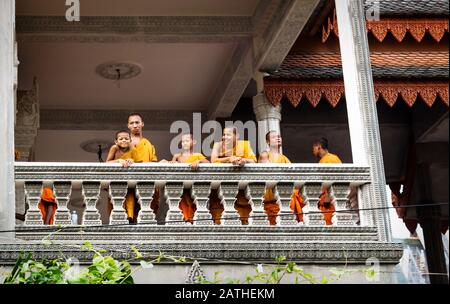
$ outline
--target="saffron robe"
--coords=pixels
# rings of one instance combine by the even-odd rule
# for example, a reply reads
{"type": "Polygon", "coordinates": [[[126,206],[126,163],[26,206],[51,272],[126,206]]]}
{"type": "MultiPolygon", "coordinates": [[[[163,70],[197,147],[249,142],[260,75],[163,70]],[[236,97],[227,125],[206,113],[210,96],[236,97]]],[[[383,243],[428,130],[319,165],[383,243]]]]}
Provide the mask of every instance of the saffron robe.
{"type": "MultiPolygon", "coordinates": [[[[146,138],[142,138],[138,144],[133,147],[130,152],[131,157],[126,154],[122,155],[121,159],[125,159],[132,158],[135,163],[150,162],[156,162],[157,160],[156,151],[154,146],[146,138]]],[[[137,199],[135,193],[135,189],[128,189],[124,204],[128,219],[133,222],[137,223],[137,214],[139,210],[136,207],[136,203],[137,199]]],[[[151,207],[156,215],[159,205],[159,189],[155,189],[155,192],[151,203],[151,207]]]]}
{"type": "MultiPolygon", "coordinates": [[[[329,188],[327,187],[323,187],[321,193],[321,194],[319,199],[318,208],[323,214],[324,219],[326,223],[326,225],[332,225],[332,217],[335,211],[335,206],[331,203],[331,199],[329,196],[329,188]]],[[[319,163],[333,163],[338,164],[342,163],[338,156],[331,153],[328,153],[320,159],[319,163]]]]}
{"type": "MultiPolygon", "coordinates": [[[[251,148],[250,141],[238,140],[232,150],[233,151],[223,149],[223,146],[219,154],[219,158],[227,157],[232,156],[240,157],[257,161],[256,156],[251,148]]],[[[239,190],[234,206],[238,213],[241,221],[243,225],[248,225],[248,218],[251,211],[251,207],[247,199],[243,190],[239,190]]],[[[216,225],[221,223],[220,219],[224,209],[220,199],[218,196],[217,190],[212,190],[210,198],[209,203],[210,212],[216,225]]],[[[222,163],[219,161],[215,161],[215,163],[222,163]]]]}
{"type": "Polygon", "coordinates": [[[43,223],[45,224],[45,220],[47,217],[47,210],[46,205],[47,207],[50,203],[54,207],[50,218],[49,224],[52,225],[54,224],[54,217],[56,212],[57,206],[56,199],[51,188],[45,187],[44,187],[42,191],[40,202],[38,203],[38,207],[41,213],[43,219],[43,223]]]}
{"type": "MultiPolygon", "coordinates": [[[[179,206],[179,207],[182,211],[184,217],[184,221],[193,223],[193,218],[196,210],[196,206],[193,202],[189,189],[184,189],[183,192],[179,206]]],[[[185,162],[185,163],[192,164],[193,162],[202,160],[207,158],[202,154],[200,153],[192,153],[188,158],[185,162]]]]}

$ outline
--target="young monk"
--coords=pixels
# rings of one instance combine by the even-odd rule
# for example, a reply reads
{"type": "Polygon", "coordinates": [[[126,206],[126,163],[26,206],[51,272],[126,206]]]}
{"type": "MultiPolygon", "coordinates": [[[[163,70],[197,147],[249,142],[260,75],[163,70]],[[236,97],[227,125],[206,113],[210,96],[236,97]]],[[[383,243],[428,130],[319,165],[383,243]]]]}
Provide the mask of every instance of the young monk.
{"type": "MultiPolygon", "coordinates": [[[[211,163],[230,163],[236,165],[243,166],[246,164],[256,162],[256,157],[252,149],[249,141],[242,140],[238,140],[237,128],[233,127],[228,127],[223,130],[222,140],[214,144],[212,151],[211,158],[211,163]]],[[[248,218],[251,211],[251,207],[247,199],[243,190],[239,190],[236,200],[235,207],[239,214],[243,225],[248,225],[248,218]]],[[[217,191],[212,191],[210,199],[210,210],[216,224],[220,224],[220,220],[223,210],[224,210],[219,198],[217,191]]]]}
{"type": "MultiPolygon", "coordinates": [[[[319,159],[319,163],[323,164],[328,163],[341,164],[342,162],[338,156],[329,152],[328,149],[328,141],[325,137],[320,139],[315,141],[314,140],[312,149],[313,155],[319,159]]],[[[331,199],[329,196],[329,187],[322,187],[321,194],[319,200],[318,207],[323,213],[324,219],[327,225],[332,225],[332,217],[335,210],[335,206],[331,203],[331,199]]]]}
{"type": "MultiPolygon", "coordinates": [[[[266,135],[266,141],[270,149],[261,153],[259,159],[259,163],[291,163],[287,157],[281,153],[282,141],[281,135],[276,131],[269,131],[266,135]]],[[[276,225],[276,217],[280,210],[280,208],[275,197],[273,193],[273,188],[268,188],[264,196],[264,209],[267,213],[270,225],[276,225]]],[[[290,204],[290,208],[293,210],[296,215],[296,219],[299,224],[303,224],[303,218],[302,209],[305,205],[304,201],[300,193],[300,189],[296,188],[293,192],[290,204]]]]}
{"type": "MultiPolygon", "coordinates": [[[[191,168],[195,171],[198,167],[199,163],[210,163],[203,154],[199,153],[193,153],[193,148],[196,142],[193,138],[192,134],[183,134],[181,138],[182,152],[174,155],[170,163],[186,163],[190,164],[191,168]]],[[[190,190],[184,188],[182,198],[178,207],[182,210],[185,222],[193,224],[193,219],[196,209],[196,205],[194,204],[190,194],[190,190]]]]}
{"type": "Polygon", "coordinates": [[[125,130],[121,130],[116,133],[115,138],[115,144],[111,147],[107,157],[107,162],[114,163],[120,163],[124,167],[128,167],[135,162],[133,160],[131,157],[132,155],[130,145],[131,147],[131,137],[130,132],[125,130]]]}

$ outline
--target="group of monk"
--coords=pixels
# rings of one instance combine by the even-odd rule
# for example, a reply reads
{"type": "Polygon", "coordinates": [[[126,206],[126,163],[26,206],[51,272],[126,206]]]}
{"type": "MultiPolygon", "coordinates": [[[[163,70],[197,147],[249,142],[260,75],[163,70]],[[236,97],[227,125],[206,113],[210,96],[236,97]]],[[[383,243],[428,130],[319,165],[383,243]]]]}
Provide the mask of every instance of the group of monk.
{"type": "MultiPolygon", "coordinates": [[[[163,160],[160,162],[173,163],[188,163],[195,171],[200,163],[228,163],[241,166],[251,163],[290,163],[289,159],[281,153],[282,141],[281,135],[275,131],[271,131],[266,134],[266,141],[270,149],[261,153],[258,160],[252,149],[249,141],[239,139],[236,128],[228,127],[223,130],[222,140],[214,144],[211,155],[210,162],[202,153],[193,153],[193,148],[196,143],[191,134],[182,134],[181,139],[181,153],[175,154],[170,161],[163,160]]],[[[122,130],[116,133],[115,142],[108,153],[107,161],[119,163],[126,168],[134,163],[151,162],[157,162],[156,150],[149,140],[143,137],[144,122],[142,116],[137,113],[131,113],[128,118],[128,130],[122,130]]],[[[323,138],[313,143],[313,155],[319,159],[319,163],[341,163],[340,158],[329,152],[327,139],[323,138]]],[[[264,209],[271,225],[276,225],[278,214],[280,210],[273,188],[267,188],[264,197],[264,209]]],[[[186,223],[193,223],[196,206],[191,197],[189,189],[184,189],[179,205],[186,223]]],[[[329,196],[328,189],[323,188],[317,207],[323,212],[324,219],[327,225],[332,225],[331,219],[334,211],[334,207],[329,196]]],[[[236,199],[235,207],[243,225],[247,224],[251,208],[243,190],[239,190],[236,199]]],[[[221,224],[221,216],[224,210],[217,190],[212,190],[209,200],[209,209],[215,224],[221,224]]],[[[303,224],[303,216],[302,209],[305,205],[300,188],[295,188],[292,195],[290,206],[299,224],[303,224]]],[[[124,205],[130,223],[136,223],[137,219],[136,200],[134,190],[129,188],[124,205]]],[[[151,208],[156,212],[159,206],[159,189],[156,189],[151,208]]]]}
{"type": "MultiPolygon", "coordinates": [[[[281,135],[275,131],[269,131],[266,135],[266,139],[269,149],[261,153],[258,160],[252,149],[249,141],[239,139],[236,127],[228,127],[223,130],[222,139],[213,145],[210,161],[201,153],[193,153],[193,148],[196,143],[191,134],[182,134],[181,139],[181,153],[175,154],[170,161],[164,160],[160,161],[167,163],[188,163],[194,171],[200,163],[228,163],[241,166],[252,163],[290,163],[290,160],[281,152],[282,142],[281,135]]],[[[158,162],[155,148],[149,140],[143,137],[144,120],[139,113],[133,113],[128,116],[128,129],[116,132],[114,145],[110,148],[107,158],[107,162],[119,163],[124,167],[128,167],[135,163],[158,162]]],[[[53,219],[57,206],[51,189],[44,189],[43,196],[39,205],[45,224],[53,224],[53,219]]],[[[327,139],[321,138],[312,144],[312,154],[319,159],[319,163],[341,163],[339,157],[329,152],[327,139]]],[[[276,225],[280,209],[273,188],[268,187],[265,192],[264,199],[264,209],[268,217],[270,225],[276,225]]],[[[330,198],[328,188],[323,186],[317,207],[322,213],[326,225],[332,225],[332,217],[335,210],[330,198]]],[[[196,206],[192,199],[189,189],[184,189],[180,202],[179,207],[183,214],[184,220],[187,224],[193,224],[196,206]]],[[[248,224],[251,207],[243,189],[240,189],[236,197],[235,208],[243,225],[248,224]]],[[[221,218],[224,208],[217,189],[212,189],[209,199],[209,209],[215,224],[221,224],[221,218]]],[[[129,224],[137,223],[138,210],[137,210],[135,189],[129,188],[123,206],[126,211],[129,224]]],[[[302,210],[305,205],[301,190],[298,186],[293,192],[290,205],[299,225],[303,225],[303,214],[302,210]]],[[[156,214],[159,208],[160,189],[156,187],[151,207],[156,214]]],[[[112,208],[110,203],[110,213],[112,208]]]]}

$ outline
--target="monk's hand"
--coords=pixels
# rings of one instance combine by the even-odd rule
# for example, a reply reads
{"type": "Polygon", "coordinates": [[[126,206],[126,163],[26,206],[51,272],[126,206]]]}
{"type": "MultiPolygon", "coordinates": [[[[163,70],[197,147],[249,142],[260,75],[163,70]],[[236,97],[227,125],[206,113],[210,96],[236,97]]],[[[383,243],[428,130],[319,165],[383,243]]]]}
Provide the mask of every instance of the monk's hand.
{"type": "Polygon", "coordinates": [[[231,163],[235,165],[239,165],[239,164],[241,160],[241,158],[240,157],[232,156],[230,158],[230,163],[231,163]]]}
{"type": "Polygon", "coordinates": [[[131,166],[134,162],[133,159],[129,158],[131,159],[127,159],[126,161],[127,165],[126,167],[127,167],[131,166]]]}
{"type": "Polygon", "coordinates": [[[242,157],[239,161],[238,165],[241,166],[243,166],[247,163],[245,159],[243,158],[242,157]]]}
{"type": "Polygon", "coordinates": [[[126,168],[127,167],[130,165],[128,164],[127,160],[119,159],[118,161],[122,166],[126,168]]]}
{"type": "Polygon", "coordinates": [[[197,170],[199,165],[200,161],[196,160],[197,161],[192,162],[190,166],[192,170],[195,170],[193,171],[197,170]]]}
{"type": "Polygon", "coordinates": [[[159,162],[161,163],[168,163],[168,161],[164,159],[159,162]]]}

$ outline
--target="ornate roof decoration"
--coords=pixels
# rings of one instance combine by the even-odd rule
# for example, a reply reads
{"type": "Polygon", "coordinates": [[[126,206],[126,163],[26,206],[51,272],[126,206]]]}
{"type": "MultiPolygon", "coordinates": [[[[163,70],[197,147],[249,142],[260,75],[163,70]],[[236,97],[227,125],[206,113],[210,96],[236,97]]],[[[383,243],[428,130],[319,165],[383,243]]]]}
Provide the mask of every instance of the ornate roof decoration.
{"type": "MultiPolygon", "coordinates": [[[[447,79],[449,74],[449,52],[436,51],[438,52],[371,52],[371,59],[373,78],[443,78],[447,79]]],[[[342,70],[341,55],[335,52],[322,52],[320,53],[304,53],[288,55],[279,69],[271,77],[276,78],[291,79],[312,78],[316,79],[333,78],[341,79],[343,76],[342,70]]]]}
{"type": "MultiPolygon", "coordinates": [[[[294,107],[297,107],[304,96],[312,106],[315,108],[323,97],[332,107],[336,107],[340,100],[345,96],[344,84],[343,80],[312,81],[308,80],[295,80],[285,81],[274,79],[265,79],[265,93],[270,103],[275,106],[279,105],[283,98],[287,98],[294,107]]],[[[375,95],[376,100],[383,99],[391,108],[401,96],[408,106],[412,107],[419,96],[430,107],[434,104],[438,97],[449,107],[449,81],[389,81],[376,80],[374,83],[375,95]]]]}
{"type": "MultiPolygon", "coordinates": [[[[449,22],[448,18],[431,19],[431,18],[424,19],[396,18],[382,18],[378,21],[367,21],[367,31],[372,33],[378,41],[382,42],[386,38],[388,31],[394,36],[397,41],[402,42],[408,31],[416,41],[421,42],[427,32],[435,41],[440,42],[446,32],[449,32],[449,22]]],[[[322,42],[325,43],[329,37],[333,32],[337,37],[339,34],[337,20],[335,10],[333,16],[328,18],[327,25],[323,26],[322,35],[322,42]]]]}

